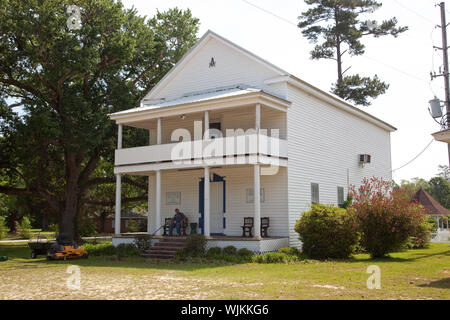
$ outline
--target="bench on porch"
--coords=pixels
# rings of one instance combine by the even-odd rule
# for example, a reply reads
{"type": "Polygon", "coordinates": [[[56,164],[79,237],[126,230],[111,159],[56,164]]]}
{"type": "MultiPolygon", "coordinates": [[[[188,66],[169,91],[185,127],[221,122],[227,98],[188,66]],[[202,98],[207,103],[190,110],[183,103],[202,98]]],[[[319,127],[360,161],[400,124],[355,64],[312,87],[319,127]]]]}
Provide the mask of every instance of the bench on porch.
{"type": "MultiPolygon", "coordinates": [[[[163,228],[163,234],[164,236],[168,236],[169,234],[170,227],[172,223],[173,219],[171,218],[165,218],[165,222],[163,228]]],[[[186,220],[182,222],[181,229],[181,234],[182,236],[186,236],[186,230],[188,226],[188,220],[186,217],[186,220]]]]}
{"type": "MultiPolygon", "coordinates": [[[[242,236],[243,237],[247,237],[248,233],[248,237],[252,237],[252,230],[254,226],[254,218],[252,217],[245,217],[244,220],[244,224],[241,226],[243,231],[242,236]]],[[[268,233],[267,230],[270,226],[268,217],[265,217],[261,218],[261,225],[260,223],[261,229],[261,236],[264,237],[268,237],[268,233]]]]}

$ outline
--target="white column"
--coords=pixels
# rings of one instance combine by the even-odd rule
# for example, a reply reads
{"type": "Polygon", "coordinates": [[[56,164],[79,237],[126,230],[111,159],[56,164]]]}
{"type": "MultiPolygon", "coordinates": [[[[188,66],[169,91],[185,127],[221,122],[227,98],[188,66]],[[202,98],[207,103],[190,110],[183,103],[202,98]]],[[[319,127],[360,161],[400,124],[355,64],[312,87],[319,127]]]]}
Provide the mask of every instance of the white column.
{"type": "Polygon", "coordinates": [[[148,176],[148,199],[147,204],[148,202],[147,213],[148,215],[147,220],[147,233],[150,234],[152,233],[152,229],[151,214],[151,200],[152,196],[151,191],[151,176],[148,176]]]}
{"type": "Polygon", "coordinates": [[[260,206],[260,167],[257,163],[254,166],[254,236],[255,238],[259,238],[261,237],[261,233],[260,206]]]}
{"type": "Polygon", "coordinates": [[[259,129],[261,128],[261,108],[260,104],[256,104],[255,113],[255,128],[257,133],[259,133],[259,129]]]}
{"type": "MultiPolygon", "coordinates": [[[[204,119],[205,123],[204,122],[205,136],[209,129],[209,112],[207,111],[205,111],[205,116],[204,114],[205,121],[204,119]]],[[[209,135],[207,135],[206,138],[209,139],[209,135]]]]}
{"type": "Polygon", "coordinates": [[[209,235],[210,237],[210,172],[209,167],[205,167],[204,170],[204,236],[208,237],[209,235]]]}
{"type": "Polygon", "coordinates": [[[115,234],[120,234],[121,224],[121,175],[119,174],[117,175],[116,176],[116,198],[115,217],[115,234]]]}
{"type": "MultiPolygon", "coordinates": [[[[161,226],[161,171],[157,169],[156,174],[156,178],[155,199],[155,230],[158,230],[161,226]]],[[[160,230],[155,234],[161,234],[161,230],[160,230]]]]}
{"type": "Polygon", "coordinates": [[[122,149],[122,139],[123,133],[122,135],[123,130],[123,126],[124,125],[120,124],[118,126],[118,145],[117,147],[118,149],[122,149]]]}
{"type": "Polygon", "coordinates": [[[157,121],[157,144],[161,144],[162,138],[161,120],[161,119],[162,118],[158,118],[157,121]]]}

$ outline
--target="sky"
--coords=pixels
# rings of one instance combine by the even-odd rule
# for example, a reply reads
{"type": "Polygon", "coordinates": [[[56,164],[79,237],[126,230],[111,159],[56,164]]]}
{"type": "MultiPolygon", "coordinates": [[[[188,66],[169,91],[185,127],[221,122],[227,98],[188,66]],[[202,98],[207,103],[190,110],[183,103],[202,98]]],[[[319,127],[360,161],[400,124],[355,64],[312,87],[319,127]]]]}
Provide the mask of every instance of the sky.
{"type": "MultiPolygon", "coordinates": [[[[362,41],[366,46],[366,53],[362,57],[344,57],[344,68],[351,66],[349,73],[359,73],[365,76],[376,75],[391,85],[386,94],[376,99],[370,107],[360,107],[365,111],[393,125],[398,129],[391,137],[393,178],[397,182],[417,177],[428,179],[437,174],[439,165],[448,165],[447,144],[435,141],[430,144],[433,139],[431,134],[441,129],[428,113],[428,101],[436,97],[444,99],[444,82],[443,77],[430,81],[430,71],[438,72],[442,62],[442,52],[433,50],[433,46],[441,47],[441,30],[435,26],[440,24],[440,8],[435,6],[438,1],[422,0],[388,0],[382,2],[383,6],[373,14],[368,14],[366,19],[384,19],[396,16],[401,26],[408,26],[409,30],[398,37],[367,38],[362,41]],[[417,159],[406,166],[403,166],[420,154],[417,159]]],[[[162,11],[175,7],[191,10],[194,16],[200,19],[199,38],[209,29],[302,79],[321,89],[329,91],[332,83],[336,81],[336,66],[334,61],[322,60],[318,61],[309,59],[309,53],[313,47],[301,34],[300,29],[296,27],[299,15],[309,7],[301,0],[124,0],[125,7],[135,7],[141,15],[153,16],[158,10],[162,11]]],[[[446,3],[448,18],[450,22],[450,0],[446,3]]]]}

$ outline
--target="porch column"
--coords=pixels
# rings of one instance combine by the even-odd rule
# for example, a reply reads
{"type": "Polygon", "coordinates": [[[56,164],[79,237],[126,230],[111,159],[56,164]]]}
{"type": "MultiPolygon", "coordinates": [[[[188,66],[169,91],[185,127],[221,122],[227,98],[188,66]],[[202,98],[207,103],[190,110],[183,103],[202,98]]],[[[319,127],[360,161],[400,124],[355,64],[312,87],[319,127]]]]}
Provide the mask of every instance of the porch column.
{"type": "Polygon", "coordinates": [[[120,234],[121,224],[121,175],[117,173],[116,178],[116,197],[115,216],[115,234],[120,234]]]}
{"type": "Polygon", "coordinates": [[[150,234],[152,233],[151,226],[152,225],[151,220],[151,196],[152,198],[151,189],[151,176],[148,176],[148,190],[147,209],[147,233],[150,234]]]}
{"type": "Polygon", "coordinates": [[[204,236],[209,238],[210,234],[210,172],[209,167],[205,167],[204,170],[204,222],[204,236]]]}
{"type": "Polygon", "coordinates": [[[260,168],[259,164],[255,164],[254,167],[254,237],[257,238],[261,238],[261,233],[260,206],[260,168]]]}
{"type": "Polygon", "coordinates": [[[256,133],[260,133],[259,132],[261,125],[261,108],[260,104],[256,104],[255,113],[255,125],[256,133]]]}
{"type": "Polygon", "coordinates": [[[124,125],[120,124],[118,126],[118,144],[117,149],[122,149],[122,138],[123,126],[124,125]]]}
{"type": "Polygon", "coordinates": [[[161,230],[158,230],[161,226],[161,171],[157,169],[156,173],[155,204],[155,231],[157,230],[156,234],[159,235],[161,234],[161,230]]]}
{"type": "Polygon", "coordinates": [[[204,121],[205,121],[204,125],[205,135],[204,133],[204,138],[208,139],[209,137],[209,135],[206,135],[209,129],[209,112],[207,111],[205,111],[204,118],[205,118],[204,121]]]}
{"type": "Polygon", "coordinates": [[[161,120],[161,119],[162,118],[158,118],[157,121],[157,144],[161,144],[162,138],[161,120]]]}

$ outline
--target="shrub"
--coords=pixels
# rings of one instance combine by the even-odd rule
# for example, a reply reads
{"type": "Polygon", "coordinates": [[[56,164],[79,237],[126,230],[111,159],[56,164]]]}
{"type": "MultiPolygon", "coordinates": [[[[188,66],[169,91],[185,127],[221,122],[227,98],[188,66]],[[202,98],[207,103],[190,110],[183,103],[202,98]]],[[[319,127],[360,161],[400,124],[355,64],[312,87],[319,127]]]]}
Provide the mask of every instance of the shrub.
{"type": "Polygon", "coordinates": [[[124,257],[135,256],[139,256],[140,254],[140,250],[133,244],[119,244],[115,249],[115,253],[119,258],[124,257]]]}
{"type": "Polygon", "coordinates": [[[94,244],[87,243],[83,245],[83,248],[87,251],[90,256],[112,256],[116,254],[116,251],[114,246],[110,243],[94,244]]]}
{"type": "Polygon", "coordinates": [[[133,219],[131,219],[128,221],[127,232],[133,233],[138,232],[139,229],[137,221],[133,219]]]}
{"type": "Polygon", "coordinates": [[[53,232],[58,233],[59,228],[57,224],[50,224],[48,228],[49,231],[53,232]]]}
{"type": "Polygon", "coordinates": [[[151,236],[147,234],[142,234],[140,235],[136,235],[134,238],[134,244],[138,250],[142,252],[149,249],[151,244],[150,242],[151,236]]]}
{"type": "Polygon", "coordinates": [[[78,229],[79,235],[82,237],[88,237],[92,236],[96,234],[96,227],[95,222],[91,219],[86,217],[79,220],[78,229]]]}
{"type": "Polygon", "coordinates": [[[290,263],[297,262],[300,260],[298,256],[294,255],[289,255],[284,253],[278,252],[269,252],[265,254],[259,254],[253,257],[253,261],[257,263],[290,263]]]}
{"type": "Polygon", "coordinates": [[[427,220],[425,220],[417,229],[414,233],[409,239],[407,247],[413,249],[419,249],[428,248],[430,244],[431,238],[431,234],[434,229],[434,225],[427,220]]]}
{"type": "Polygon", "coordinates": [[[249,257],[253,256],[253,252],[245,248],[242,248],[237,251],[237,255],[240,257],[249,257]]]}
{"type": "Polygon", "coordinates": [[[237,248],[234,246],[228,246],[223,248],[223,253],[227,255],[236,255],[237,253],[237,248]]]}
{"type": "Polygon", "coordinates": [[[3,239],[6,235],[8,231],[7,224],[6,226],[6,221],[5,217],[1,216],[0,217],[0,239],[3,239]]]}
{"type": "Polygon", "coordinates": [[[424,221],[425,217],[424,208],[416,203],[411,203],[403,189],[393,190],[391,182],[376,178],[367,179],[365,178],[356,192],[354,185],[351,191],[354,201],[349,210],[356,213],[358,228],[362,235],[361,242],[362,247],[374,258],[383,257],[389,253],[399,249],[406,243],[409,238],[415,234],[424,221]]]}
{"type": "Polygon", "coordinates": [[[208,250],[207,255],[212,256],[218,255],[222,254],[222,248],[218,247],[212,247],[208,250]]]}
{"type": "Polygon", "coordinates": [[[21,239],[30,239],[31,235],[31,225],[30,221],[27,217],[23,217],[21,223],[20,221],[20,225],[16,220],[16,229],[18,234],[21,239]]]}
{"type": "Polygon", "coordinates": [[[301,252],[297,248],[293,247],[284,247],[279,249],[278,252],[283,253],[287,255],[299,256],[301,252]]]}
{"type": "Polygon", "coordinates": [[[312,258],[324,259],[329,258],[347,258],[353,253],[358,243],[359,235],[355,227],[356,223],[356,216],[352,213],[340,208],[330,205],[314,204],[310,211],[303,213],[301,217],[297,222],[294,229],[299,234],[299,238],[303,244],[303,252],[307,255],[312,258]]]}
{"type": "Polygon", "coordinates": [[[187,242],[186,251],[191,254],[196,255],[202,255],[205,253],[206,243],[206,239],[203,235],[199,234],[195,235],[191,235],[187,238],[187,242]]]}

